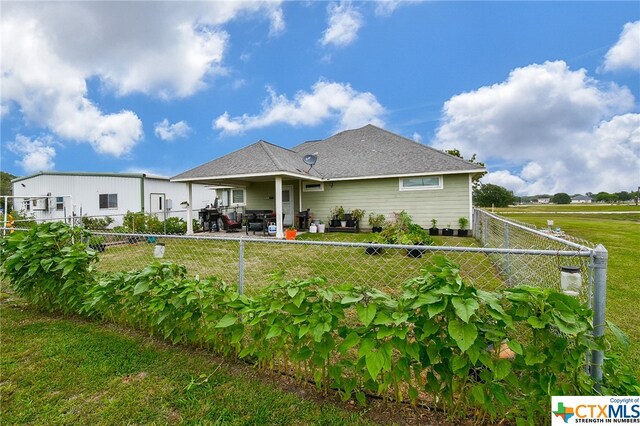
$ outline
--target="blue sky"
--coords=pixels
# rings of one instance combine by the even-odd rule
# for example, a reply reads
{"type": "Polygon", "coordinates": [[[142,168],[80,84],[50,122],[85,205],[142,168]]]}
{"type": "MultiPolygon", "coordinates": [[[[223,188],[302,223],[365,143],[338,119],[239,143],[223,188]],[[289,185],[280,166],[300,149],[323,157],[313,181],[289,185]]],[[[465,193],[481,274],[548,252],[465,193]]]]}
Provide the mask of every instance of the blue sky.
{"type": "Polygon", "coordinates": [[[73,171],[144,172],[172,176],[261,139],[286,147],[371,123],[438,149],[458,148],[466,158],[476,153],[490,171],[483,181],[502,185],[520,194],[634,190],[640,183],[640,5],[636,1],[505,2],[375,1],[359,2],[281,1],[261,2],[1,2],[1,169],[20,176],[42,170],[73,171]]]}

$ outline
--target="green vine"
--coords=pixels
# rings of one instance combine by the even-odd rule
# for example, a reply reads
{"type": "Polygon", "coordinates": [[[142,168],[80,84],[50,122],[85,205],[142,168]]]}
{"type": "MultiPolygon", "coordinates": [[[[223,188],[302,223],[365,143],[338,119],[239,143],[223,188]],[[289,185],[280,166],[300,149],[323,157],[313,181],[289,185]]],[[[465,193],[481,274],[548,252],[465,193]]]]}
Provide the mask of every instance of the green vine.
{"type": "MultiPolygon", "coordinates": [[[[458,266],[441,257],[404,285],[400,294],[388,294],[374,288],[346,284],[330,285],[322,278],[288,281],[276,280],[255,297],[240,296],[234,288],[215,278],[189,278],[183,265],[155,262],[140,271],[99,274],[92,268],[97,254],[83,245],[84,232],[59,223],[47,223],[24,233],[15,233],[2,241],[2,278],[7,278],[18,295],[43,308],[129,324],[177,343],[197,344],[226,355],[247,359],[262,367],[285,372],[303,380],[312,379],[320,390],[337,389],[344,400],[353,398],[365,405],[367,393],[398,401],[425,402],[436,406],[453,419],[472,414],[477,421],[540,419],[548,418],[550,395],[593,395],[594,382],[585,371],[585,352],[604,347],[592,337],[592,311],[572,297],[547,289],[520,287],[488,292],[466,284],[460,276],[458,266]]],[[[613,354],[608,354],[602,386],[603,394],[631,395],[640,393],[638,379],[620,369],[613,354]]]]}

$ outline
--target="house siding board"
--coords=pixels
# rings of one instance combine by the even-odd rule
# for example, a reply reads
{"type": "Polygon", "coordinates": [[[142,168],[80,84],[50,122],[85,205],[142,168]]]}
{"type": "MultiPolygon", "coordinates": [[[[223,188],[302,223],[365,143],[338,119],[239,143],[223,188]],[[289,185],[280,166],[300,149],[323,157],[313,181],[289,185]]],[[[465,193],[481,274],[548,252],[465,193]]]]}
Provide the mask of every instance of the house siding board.
{"type": "MultiPolygon", "coordinates": [[[[121,224],[123,216],[129,211],[137,212],[141,210],[141,181],[142,175],[125,175],[121,176],[106,174],[93,175],[84,173],[75,175],[67,173],[56,173],[48,174],[46,172],[17,180],[13,182],[14,196],[45,196],[50,192],[52,197],[64,195],[71,195],[71,199],[65,198],[66,215],[70,216],[74,213],[78,215],[91,216],[110,216],[114,218],[114,226],[121,224]],[[118,208],[100,209],[99,204],[99,194],[118,194],[118,208]]],[[[188,199],[187,183],[171,183],[166,179],[151,177],[146,177],[144,187],[145,212],[149,212],[150,192],[166,193],[168,199],[173,199],[173,206],[170,215],[186,218],[186,211],[180,207],[180,203],[188,199]]],[[[194,208],[204,207],[208,203],[212,203],[215,198],[215,192],[207,189],[202,185],[193,185],[193,196],[194,208]]],[[[55,210],[55,205],[46,212],[34,210],[28,212],[38,219],[63,219],[65,211],[55,210]]],[[[16,198],[16,207],[22,200],[16,198]]],[[[50,203],[55,203],[55,199],[51,199],[50,203]]]]}
{"type": "MultiPolygon", "coordinates": [[[[246,187],[247,201],[246,210],[271,210],[275,211],[275,181],[269,182],[255,182],[250,184],[246,187]],[[274,197],[270,199],[267,197],[274,197]]],[[[294,213],[298,211],[299,201],[298,195],[299,193],[299,181],[295,180],[283,180],[283,186],[293,185],[293,191],[294,213]]]]}
{"type": "Polygon", "coordinates": [[[410,214],[415,222],[425,228],[430,228],[432,218],[436,219],[440,228],[450,224],[452,228],[458,228],[458,218],[463,217],[469,218],[469,207],[468,174],[459,175],[444,175],[443,190],[405,191],[399,191],[399,182],[397,178],[346,181],[333,182],[333,188],[330,183],[325,183],[325,191],[319,192],[303,193],[303,210],[310,208],[315,218],[326,222],[329,218],[329,210],[337,205],[342,205],[347,211],[358,208],[365,210],[365,218],[361,227],[368,228],[368,215],[372,212],[384,214],[388,219],[393,218],[393,212],[398,212],[404,209],[410,214]]]}
{"type": "MultiPolygon", "coordinates": [[[[72,195],[72,200],[66,199],[65,204],[67,214],[86,215],[105,215],[116,216],[125,214],[128,209],[140,211],[140,178],[130,177],[96,176],[50,175],[42,174],[14,183],[14,195],[18,196],[23,195],[33,196],[51,194],[52,196],[63,195],[72,195]],[[118,207],[109,209],[99,209],[99,194],[117,194],[118,207]]],[[[38,219],[50,218],[62,218],[65,212],[53,210],[48,212],[35,211],[30,212],[38,219]]]]}

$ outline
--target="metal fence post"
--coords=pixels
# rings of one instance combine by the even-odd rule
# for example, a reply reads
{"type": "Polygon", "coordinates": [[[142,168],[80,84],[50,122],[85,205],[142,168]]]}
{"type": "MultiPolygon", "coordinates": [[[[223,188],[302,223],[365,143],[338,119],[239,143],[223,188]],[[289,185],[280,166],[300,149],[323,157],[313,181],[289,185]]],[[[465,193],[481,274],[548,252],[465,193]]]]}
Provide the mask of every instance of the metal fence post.
{"type": "MultiPolygon", "coordinates": [[[[604,246],[600,244],[594,249],[593,265],[592,263],[594,282],[593,305],[593,334],[594,338],[598,338],[604,335],[606,326],[605,319],[606,296],[608,252],[604,246]]],[[[595,390],[599,393],[602,379],[602,366],[604,358],[604,354],[603,350],[593,350],[591,356],[592,361],[591,370],[591,377],[596,381],[595,390]]]]}
{"type": "MultiPolygon", "coordinates": [[[[505,270],[506,276],[507,286],[511,286],[510,259],[510,254],[508,253],[507,252],[505,256],[506,260],[506,266],[505,270]]],[[[504,233],[505,243],[505,248],[508,249],[510,248],[509,237],[509,226],[508,222],[505,222],[504,230],[505,234],[504,233]]]]}
{"type": "Polygon", "coordinates": [[[483,217],[482,238],[482,243],[484,247],[488,247],[488,235],[489,219],[487,215],[483,213],[483,217]]]}
{"type": "Polygon", "coordinates": [[[8,196],[4,196],[4,203],[3,222],[2,237],[4,238],[6,234],[7,221],[8,215],[8,203],[7,205],[8,200],[8,196]]]}
{"type": "Polygon", "coordinates": [[[244,270],[244,240],[241,238],[239,242],[239,267],[238,288],[238,292],[239,294],[243,294],[243,290],[244,270]]]}

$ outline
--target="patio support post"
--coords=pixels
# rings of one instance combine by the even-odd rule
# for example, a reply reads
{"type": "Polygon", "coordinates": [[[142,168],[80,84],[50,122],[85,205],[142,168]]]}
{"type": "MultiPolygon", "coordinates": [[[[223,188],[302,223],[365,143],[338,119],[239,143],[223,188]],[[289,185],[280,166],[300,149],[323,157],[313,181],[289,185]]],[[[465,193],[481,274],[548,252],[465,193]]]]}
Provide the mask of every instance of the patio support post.
{"type": "Polygon", "coordinates": [[[187,182],[188,193],[187,218],[187,228],[186,235],[193,235],[192,209],[192,184],[191,182],[187,182]]]}
{"type": "Polygon", "coordinates": [[[276,238],[280,239],[284,238],[283,225],[284,227],[282,213],[283,213],[282,198],[282,176],[275,176],[275,197],[276,219],[276,228],[277,226],[276,238]]]}

